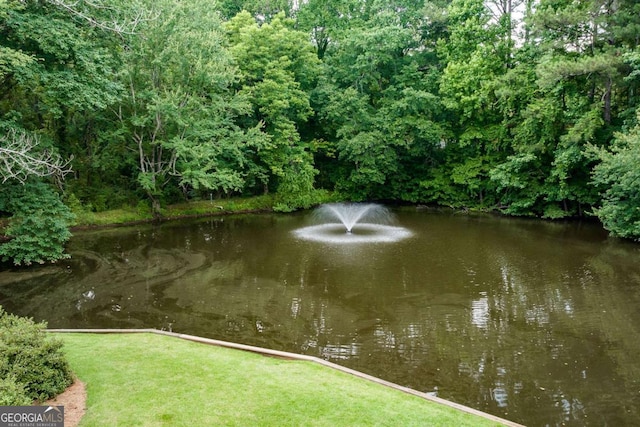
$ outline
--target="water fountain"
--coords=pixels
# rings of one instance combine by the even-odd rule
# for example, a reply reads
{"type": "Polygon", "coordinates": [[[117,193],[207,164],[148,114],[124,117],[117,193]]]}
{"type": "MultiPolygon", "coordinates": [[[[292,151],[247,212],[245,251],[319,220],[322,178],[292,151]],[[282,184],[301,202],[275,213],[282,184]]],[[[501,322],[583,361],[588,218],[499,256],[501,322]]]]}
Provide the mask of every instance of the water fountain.
{"type": "Polygon", "coordinates": [[[411,232],[405,228],[392,225],[394,218],[390,211],[382,205],[370,203],[334,203],[320,206],[313,213],[312,218],[317,224],[301,228],[294,231],[295,235],[300,239],[320,242],[344,244],[390,242],[395,242],[411,236],[411,232]]]}

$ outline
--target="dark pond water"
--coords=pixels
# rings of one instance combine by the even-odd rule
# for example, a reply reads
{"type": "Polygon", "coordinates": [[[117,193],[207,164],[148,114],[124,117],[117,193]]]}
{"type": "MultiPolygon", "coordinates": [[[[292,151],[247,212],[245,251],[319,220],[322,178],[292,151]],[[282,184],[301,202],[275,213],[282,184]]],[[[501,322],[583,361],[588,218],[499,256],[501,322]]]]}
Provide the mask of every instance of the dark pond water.
{"type": "Polygon", "coordinates": [[[59,265],[0,272],[0,303],[8,311],[46,321],[53,328],[156,328],[313,355],[530,426],[559,425],[640,425],[640,246],[609,239],[596,224],[558,223],[411,209],[396,210],[397,224],[411,231],[413,236],[394,243],[330,244],[298,239],[293,231],[308,224],[309,214],[218,217],[185,222],[78,233],[70,244],[71,259],[59,265]]]}

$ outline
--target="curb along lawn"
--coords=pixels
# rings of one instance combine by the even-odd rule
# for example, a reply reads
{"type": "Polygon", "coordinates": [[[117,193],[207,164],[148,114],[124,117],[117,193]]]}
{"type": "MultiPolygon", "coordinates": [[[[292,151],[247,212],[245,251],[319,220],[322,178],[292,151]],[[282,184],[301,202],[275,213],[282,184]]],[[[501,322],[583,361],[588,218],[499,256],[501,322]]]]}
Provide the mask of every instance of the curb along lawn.
{"type": "Polygon", "coordinates": [[[241,351],[205,345],[153,334],[55,334],[65,342],[65,352],[75,374],[86,383],[88,396],[86,413],[80,426],[191,426],[195,425],[256,426],[425,426],[494,426],[500,424],[410,395],[309,362],[284,360],[241,351]]]}

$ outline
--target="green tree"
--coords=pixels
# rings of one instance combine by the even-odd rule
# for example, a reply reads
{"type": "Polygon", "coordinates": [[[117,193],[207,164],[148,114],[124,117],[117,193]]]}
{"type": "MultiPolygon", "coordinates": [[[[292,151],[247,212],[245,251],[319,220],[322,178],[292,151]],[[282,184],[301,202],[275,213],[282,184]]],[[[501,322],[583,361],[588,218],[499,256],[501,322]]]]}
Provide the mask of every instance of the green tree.
{"type": "Polygon", "coordinates": [[[324,62],[326,69],[325,75],[314,95],[314,103],[319,112],[318,117],[323,142],[318,153],[323,174],[332,175],[336,189],[353,199],[392,198],[417,201],[421,199],[419,182],[442,137],[443,128],[436,123],[440,109],[440,103],[434,94],[435,82],[431,68],[434,57],[431,51],[422,46],[423,23],[420,12],[421,6],[414,2],[377,2],[373,1],[358,9],[351,1],[354,12],[349,17],[349,22],[336,22],[334,47],[326,51],[324,62]]]}
{"type": "Polygon", "coordinates": [[[68,11],[50,2],[12,2],[0,4],[0,47],[9,55],[0,60],[0,121],[28,131],[37,131],[45,133],[67,152],[69,143],[68,130],[72,121],[87,111],[103,111],[117,99],[119,86],[113,82],[111,57],[100,37],[95,36],[98,30],[83,21],[76,21],[68,11]]]}
{"type": "Polygon", "coordinates": [[[311,35],[312,42],[315,47],[318,58],[323,59],[329,48],[337,44],[340,38],[344,37],[344,33],[358,26],[359,19],[357,17],[360,11],[359,8],[364,2],[355,3],[349,0],[309,0],[301,4],[299,9],[296,14],[297,24],[301,30],[306,31],[311,35]]]}
{"type": "Polygon", "coordinates": [[[175,188],[179,186],[185,191],[206,189],[226,193],[241,191],[244,186],[243,169],[252,146],[262,144],[263,137],[257,126],[243,131],[236,123],[237,118],[247,113],[249,106],[242,96],[235,96],[231,90],[238,74],[224,45],[223,34],[219,17],[206,0],[194,0],[187,3],[169,0],[153,3],[163,18],[152,20],[138,27],[138,33],[129,39],[127,49],[123,55],[124,63],[121,81],[128,89],[127,96],[118,110],[118,118],[122,126],[114,136],[123,139],[138,155],[138,182],[151,200],[154,214],[159,215],[161,200],[169,183],[175,188]]]}
{"type": "Polygon", "coordinates": [[[499,16],[495,19],[490,8],[481,0],[454,0],[448,5],[446,19],[447,31],[437,43],[437,52],[444,66],[440,76],[439,93],[443,104],[446,108],[452,136],[445,144],[446,160],[435,169],[433,182],[427,179],[422,183],[432,194],[446,196],[444,203],[455,206],[483,205],[494,207],[496,185],[489,178],[490,171],[504,157],[503,148],[505,141],[503,121],[498,102],[500,83],[509,69],[512,60],[511,23],[507,11],[500,12],[508,17],[499,16]]]}
{"type": "Polygon", "coordinates": [[[301,140],[299,130],[312,114],[308,94],[315,85],[319,69],[319,62],[305,33],[294,29],[294,21],[285,17],[283,13],[278,14],[270,22],[260,25],[248,12],[243,11],[225,25],[231,52],[240,69],[240,80],[237,86],[241,95],[246,96],[253,106],[253,114],[249,123],[254,126],[263,126],[270,137],[269,143],[256,152],[252,160],[254,183],[261,186],[266,193],[273,187],[282,199],[281,208],[288,210],[296,205],[295,200],[304,200],[303,195],[312,191],[315,174],[308,144],[301,140]]]}
{"type": "Polygon", "coordinates": [[[217,8],[221,13],[225,21],[229,20],[241,12],[246,11],[250,13],[255,19],[261,23],[265,22],[269,22],[280,13],[290,17],[295,13],[295,9],[298,7],[299,3],[292,0],[219,0],[217,3],[217,8]]]}
{"type": "MultiPolygon", "coordinates": [[[[100,167],[99,161],[104,149],[100,136],[104,134],[103,124],[114,122],[106,120],[109,109],[120,99],[122,88],[115,75],[116,58],[121,46],[121,34],[131,32],[144,17],[125,2],[119,5],[111,1],[108,6],[101,0],[90,2],[68,2],[61,0],[4,2],[0,7],[0,45],[4,51],[19,52],[19,61],[13,55],[4,63],[0,80],[0,127],[15,129],[15,135],[29,136],[15,141],[29,142],[36,138],[42,142],[39,146],[48,153],[68,158],[73,157],[73,180],[66,180],[66,189],[75,192],[85,201],[89,195],[106,191],[109,178],[115,176],[120,180],[120,171],[106,171],[100,167]],[[131,22],[126,18],[131,14],[131,22]]],[[[110,194],[118,194],[113,188],[110,194]]]]}
{"type": "Polygon", "coordinates": [[[527,88],[529,101],[514,116],[517,120],[510,128],[511,141],[509,157],[491,172],[491,176],[502,192],[501,201],[508,214],[534,214],[552,218],[581,214],[597,200],[597,194],[588,184],[593,162],[586,149],[592,143],[607,144],[616,120],[616,114],[626,102],[620,94],[628,91],[615,91],[623,87],[625,70],[620,53],[629,47],[629,40],[619,39],[615,15],[630,5],[626,2],[591,1],[587,2],[542,1],[528,17],[528,33],[530,37],[521,51],[529,56],[525,63],[516,66],[527,80],[516,86],[527,88]],[[535,79],[531,72],[535,68],[535,79]]]}
{"type": "Polygon", "coordinates": [[[63,205],[56,189],[43,181],[51,177],[62,178],[70,171],[70,164],[66,159],[72,154],[73,122],[86,114],[102,111],[117,98],[118,87],[112,80],[109,54],[102,39],[95,36],[98,31],[87,19],[80,20],[58,1],[2,1],[0,5],[0,115],[0,174],[3,180],[0,195],[0,211],[11,217],[5,232],[9,240],[0,246],[0,258],[19,264],[43,263],[65,257],[64,246],[70,235],[68,227],[72,219],[69,209],[63,205]]]}
{"type": "MultiPolygon", "coordinates": [[[[640,240],[640,170],[638,166],[640,162],[640,125],[637,124],[627,132],[616,134],[615,141],[610,151],[592,147],[601,161],[593,170],[593,182],[602,192],[602,199],[599,207],[593,210],[603,224],[613,235],[636,240],[640,240]]],[[[640,120],[640,110],[637,116],[640,120]]]]}

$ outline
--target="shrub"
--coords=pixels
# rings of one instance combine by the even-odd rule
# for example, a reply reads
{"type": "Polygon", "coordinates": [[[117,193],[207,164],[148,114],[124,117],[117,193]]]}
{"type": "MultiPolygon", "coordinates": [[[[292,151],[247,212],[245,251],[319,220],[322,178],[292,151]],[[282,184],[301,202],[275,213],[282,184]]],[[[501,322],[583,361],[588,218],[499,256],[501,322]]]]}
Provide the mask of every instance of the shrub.
{"type": "Polygon", "coordinates": [[[47,335],[45,323],[36,323],[31,319],[24,318],[9,314],[0,307],[0,378],[5,378],[0,385],[0,402],[14,398],[19,402],[23,394],[31,401],[35,400],[42,401],[50,398],[64,391],[72,382],[72,374],[62,351],[63,341],[47,335]]]}
{"type": "Polygon", "coordinates": [[[26,392],[24,385],[16,381],[14,377],[9,377],[7,378],[0,379],[0,406],[26,406],[32,403],[33,399],[30,399],[26,392]]]}
{"type": "Polygon", "coordinates": [[[68,228],[73,221],[74,217],[69,208],[62,203],[59,196],[52,187],[40,182],[28,182],[23,185],[18,183],[4,184],[0,196],[0,210],[13,214],[4,233],[12,239],[0,246],[0,258],[4,261],[12,260],[15,265],[29,265],[34,262],[42,263],[69,257],[64,251],[64,246],[71,234],[68,228]]]}

